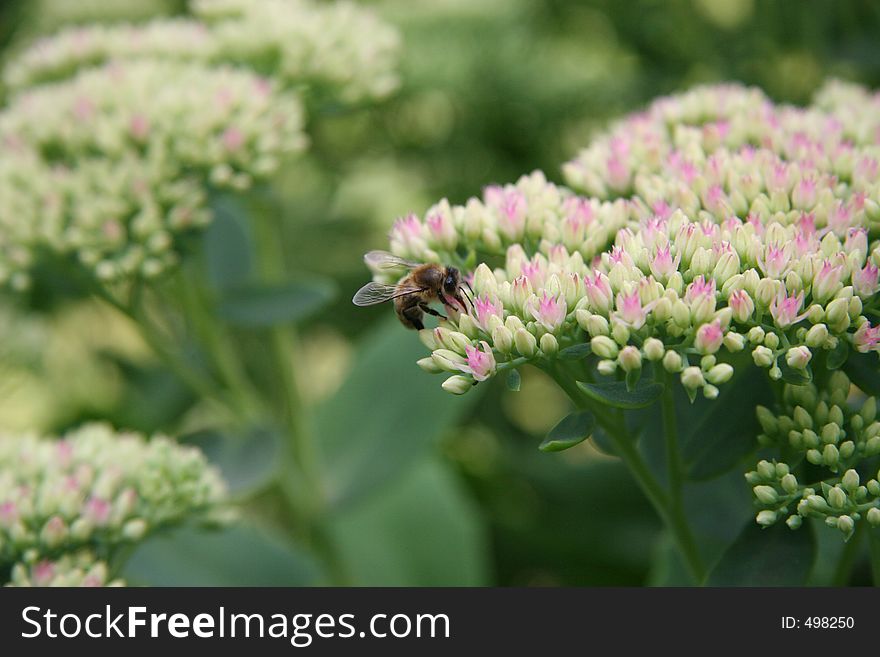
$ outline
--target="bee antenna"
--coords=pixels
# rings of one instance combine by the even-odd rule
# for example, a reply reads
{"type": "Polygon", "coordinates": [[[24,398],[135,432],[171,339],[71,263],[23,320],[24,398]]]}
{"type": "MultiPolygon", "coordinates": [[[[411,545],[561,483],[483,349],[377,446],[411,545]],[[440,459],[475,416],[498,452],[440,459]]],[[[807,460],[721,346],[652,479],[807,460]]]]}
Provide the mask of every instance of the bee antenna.
{"type": "MultiPolygon", "coordinates": [[[[462,293],[464,298],[467,299],[470,304],[472,313],[475,309],[474,302],[472,296],[468,292],[470,285],[465,281],[463,286],[458,287],[462,293]],[[468,289],[466,289],[464,285],[466,285],[468,289]]],[[[473,292],[471,289],[471,293],[473,292]]]]}

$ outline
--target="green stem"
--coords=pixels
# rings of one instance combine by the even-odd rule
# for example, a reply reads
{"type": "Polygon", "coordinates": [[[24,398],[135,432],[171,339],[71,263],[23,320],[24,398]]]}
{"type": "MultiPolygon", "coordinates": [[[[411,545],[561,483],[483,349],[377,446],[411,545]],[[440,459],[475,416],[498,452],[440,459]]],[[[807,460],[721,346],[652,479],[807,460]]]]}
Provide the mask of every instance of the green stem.
{"type": "MultiPolygon", "coordinates": [[[[282,413],[289,438],[288,452],[289,468],[285,469],[281,486],[290,509],[300,520],[300,537],[324,563],[331,583],[342,586],[350,581],[347,570],[335,543],[324,522],[326,500],[313,432],[307,421],[296,370],[297,335],[293,325],[274,325],[270,330],[270,341],[277,370],[277,379],[281,388],[282,413]]],[[[283,215],[280,208],[272,207],[260,212],[253,223],[255,243],[259,256],[261,281],[274,283],[285,274],[281,220],[283,215]]]]}
{"type": "Polygon", "coordinates": [[[130,319],[134,324],[142,338],[152,351],[175,376],[195,393],[203,398],[215,400],[224,406],[228,405],[229,401],[213,381],[198,370],[187,365],[185,359],[177,356],[169,345],[169,341],[153,324],[146,316],[142,309],[133,308],[121,302],[101,287],[97,287],[93,292],[98,298],[130,319]]]}
{"type": "Polygon", "coordinates": [[[834,586],[845,586],[849,583],[852,573],[853,568],[858,557],[861,546],[862,538],[865,533],[865,522],[859,522],[853,534],[845,544],[837,564],[834,574],[832,582],[834,586]]]}
{"type": "Polygon", "coordinates": [[[240,415],[253,421],[265,415],[265,410],[239,358],[231,338],[224,328],[209,312],[210,304],[195,278],[182,271],[178,275],[180,298],[186,315],[222,382],[228,389],[240,415]]]}
{"type": "Polygon", "coordinates": [[[628,434],[621,414],[611,414],[608,409],[595,402],[581,392],[576,383],[551,364],[546,364],[543,368],[568,395],[577,406],[591,411],[608,435],[621,459],[627,466],[642,490],[672,536],[686,565],[697,583],[702,585],[706,574],[702,559],[692,533],[682,509],[671,502],[670,498],[651,471],[628,434]]]}
{"type": "Polygon", "coordinates": [[[683,468],[678,441],[678,434],[676,424],[676,415],[674,393],[667,376],[661,367],[657,367],[655,377],[658,383],[664,386],[661,408],[665,441],[665,451],[668,483],[670,496],[670,504],[679,514],[683,513],[682,489],[683,485],[683,468]]]}
{"type": "Polygon", "coordinates": [[[874,528],[868,529],[869,539],[870,556],[872,568],[873,583],[875,587],[880,587],[880,529],[874,528]]]}

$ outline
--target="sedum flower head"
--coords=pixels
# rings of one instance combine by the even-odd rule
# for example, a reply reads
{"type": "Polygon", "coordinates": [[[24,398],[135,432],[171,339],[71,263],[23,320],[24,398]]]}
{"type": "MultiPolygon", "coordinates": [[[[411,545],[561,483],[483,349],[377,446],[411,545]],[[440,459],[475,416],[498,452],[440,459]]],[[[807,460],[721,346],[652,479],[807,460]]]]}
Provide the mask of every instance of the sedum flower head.
{"type": "Polygon", "coordinates": [[[785,385],[782,404],[774,410],[758,406],[758,417],[763,429],[758,443],[779,455],[775,461],[762,460],[746,477],[754,492],[761,525],[784,520],[792,528],[800,527],[803,518],[818,518],[849,537],[858,523],[866,520],[875,526],[880,518],[880,473],[872,470],[880,453],[880,424],[877,420],[877,399],[869,396],[858,408],[849,404],[850,381],[841,371],[835,371],[826,386],[820,389],[812,385],[799,386],[785,385]]]}
{"type": "Polygon", "coordinates": [[[64,564],[59,572],[81,567],[74,556],[65,561],[62,556],[88,549],[103,561],[109,559],[118,547],[138,541],[157,529],[190,518],[212,521],[222,520],[224,515],[225,486],[219,476],[197,449],[179,446],[168,438],[159,436],[147,441],[135,434],[117,434],[106,425],[92,424],[70,433],[58,441],[31,436],[5,437],[0,442],[0,564],[19,564],[20,579],[44,579],[50,561],[64,564]]]}
{"type": "Polygon", "coordinates": [[[14,91],[66,78],[81,69],[135,59],[156,59],[202,63],[244,65],[276,78],[284,87],[309,83],[328,88],[339,99],[350,102],[385,97],[397,87],[398,79],[395,71],[399,47],[399,34],[370,11],[348,2],[321,3],[310,0],[197,0],[192,3],[193,19],[161,19],[142,24],[95,25],[69,28],[53,36],[41,39],[9,62],[4,73],[4,83],[14,91]]]}
{"type": "Polygon", "coordinates": [[[810,379],[811,360],[820,351],[880,351],[880,328],[872,323],[880,281],[880,244],[871,240],[880,228],[880,157],[871,138],[880,122],[873,113],[851,109],[850,104],[872,105],[874,97],[834,83],[818,94],[816,106],[801,108],[774,104],[758,90],[735,85],[704,87],[656,101],[650,107],[613,125],[563,169],[569,183],[591,195],[586,197],[550,183],[538,171],[512,185],[488,186],[482,197],[454,207],[442,200],[422,217],[411,215],[397,221],[390,232],[390,248],[398,256],[454,264],[471,273],[475,300],[468,320],[450,312],[449,329],[464,334],[474,347],[485,341],[493,349],[496,373],[528,361],[551,361],[562,350],[589,342],[598,373],[637,381],[642,358],[676,373],[689,394],[714,398],[728,379],[731,355],[746,349],[772,379],[810,379]],[[857,129],[845,126],[846,119],[862,125],[857,129]]]}
{"type": "Polygon", "coordinates": [[[69,554],[65,554],[55,559],[40,558],[34,551],[29,551],[25,559],[12,567],[10,580],[5,586],[20,587],[88,587],[121,586],[125,585],[124,581],[119,579],[111,579],[107,563],[96,558],[93,552],[85,549],[69,554]]]}
{"type": "Polygon", "coordinates": [[[279,90],[274,83],[246,71],[181,62],[142,60],[84,70],[70,80],[37,87],[18,95],[0,115],[0,139],[10,156],[0,162],[0,281],[20,288],[27,285],[30,271],[44,252],[73,257],[106,282],[128,276],[154,277],[176,261],[175,238],[210,221],[204,191],[208,185],[241,189],[275,171],[282,157],[303,147],[301,108],[296,96],[279,90]]]}
{"type": "Polygon", "coordinates": [[[328,3],[305,0],[193,0],[193,12],[208,24],[219,57],[226,61],[246,64],[272,71],[288,84],[300,84],[304,79],[331,88],[337,97],[348,102],[385,97],[397,88],[399,81],[395,69],[399,55],[400,37],[395,29],[381,20],[371,11],[344,0],[328,3]]]}

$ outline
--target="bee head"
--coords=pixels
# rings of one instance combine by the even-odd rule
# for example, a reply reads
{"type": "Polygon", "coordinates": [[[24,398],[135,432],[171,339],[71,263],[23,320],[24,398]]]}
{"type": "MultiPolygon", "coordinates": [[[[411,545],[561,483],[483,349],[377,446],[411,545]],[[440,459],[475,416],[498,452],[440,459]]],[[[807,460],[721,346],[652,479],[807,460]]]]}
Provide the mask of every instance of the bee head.
{"type": "Polygon", "coordinates": [[[459,271],[453,267],[446,267],[443,285],[445,292],[449,294],[457,297],[460,278],[459,271]]]}

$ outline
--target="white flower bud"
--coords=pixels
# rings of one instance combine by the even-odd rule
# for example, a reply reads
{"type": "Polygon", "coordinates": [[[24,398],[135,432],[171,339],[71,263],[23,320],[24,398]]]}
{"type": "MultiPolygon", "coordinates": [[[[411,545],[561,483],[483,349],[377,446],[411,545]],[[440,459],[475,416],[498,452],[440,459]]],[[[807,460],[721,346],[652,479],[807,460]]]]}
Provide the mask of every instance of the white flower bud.
{"type": "Polygon", "coordinates": [[[796,369],[805,369],[809,363],[812,357],[812,353],[808,347],[803,346],[789,348],[786,354],[786,361],[789,367],[796,369]]]}
{"type": "Polygon", "coordinates": [[[622,348],[618,356],[618,361],[622,369],[626,372],[628,372],[641,369],[642,363],[642,359],[640,351],[636,347],[629,345],[622,348]]]}
{"type": "Polygon", "coordinates": [[[651,337],[651,338],[646,339],[643,345],[643,351],[646,358],[650,361],[659,361],[664,357],[665,351],[665,347],[662,341],[656,338],[651,337]]]}
{"type": "Polygon", "coordinates": [[[682,356],[677,352],[673,350],[667,350],[664,356],[662,363],[665,370],[671,373],[677,373],[681,371],[683,366],[682,356]]]}
{"type": "Polygon", "coordinates": [[[529,331],[524,328],[518,328],[514,334],[514,341],[517,351],[523,356],[529,358],[533,357],[537,350],[537,342],[534,336],[529,331]]]}
{"type": "Polygon", "coordinates": [[[555,335],[548,333],[546,333],[541,336],[540,343],[540,348],[544,355],[550,357],[554,356],[559,351],[559,345],[555,335]]]}
{"type": "Polygon", "coordinates": [[[732,378],[734,371],[733,367],[730,364],[722,363],[711,368],[705,375],[706,380],[715,385],[721,385],[727,382],[732,378]]]}
{"type": "Polygon", "coordinates": [[[606,359],[615,359],[617,356],[619,351],[618,346],[612,339],[606,336],[596,336],[591,339],[591,346],[592,352],[601,358],[606,359]]]}
{"type": "Polygon", "coordinates": [[[705,381],[704,376],[700,368],[695,366],[689,366],[684,369],[681,374],[681,382],[684,387],[690,389],[695,389],[705,385],[705,381]]]}
{"type": "Polygon", "coordinates": [[[474,385],[472,380],[462,375],[453,375],[445,380],[442,384],[442,389],[452,394],[461,395],[467,393],[474,385]]]}

